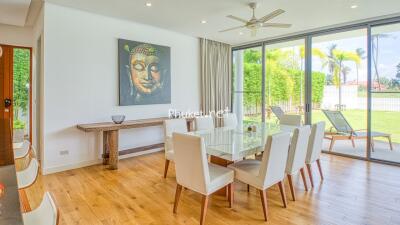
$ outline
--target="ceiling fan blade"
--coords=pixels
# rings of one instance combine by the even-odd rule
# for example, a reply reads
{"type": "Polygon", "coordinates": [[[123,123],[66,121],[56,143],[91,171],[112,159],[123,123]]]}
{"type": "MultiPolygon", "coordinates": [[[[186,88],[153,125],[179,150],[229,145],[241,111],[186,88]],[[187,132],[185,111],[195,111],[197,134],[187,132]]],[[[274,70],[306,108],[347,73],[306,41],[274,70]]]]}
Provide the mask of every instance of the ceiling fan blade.
{"type": "Polygon", "coordinates": [[[272,19],[273,18],[285,12],[285,11],[281,9],[278,9],[272,12],[273,13],[268,14],[258,20],[261,22],[265,22],[272,19]]]}
{"type": "Polygon", "coordinates": [[[246,27],[245,25],[241,26],[240,26],[227,29],[219,31],[220,32],[225,32],[238,29],[246,27]]]}
{"type": "Polygon", "coordinates": [[[262,26],[264,27],[268,27],[283,28],[289,28],[293,25],[290,24],[278,23],[263,23],[262,26]]]}
{"type": "Polygon", "coordinates": [[[231,19],[232,19],[245,23],[249,22],[248,21],[244,19],[231,15],[226,16],[231,19]]]}

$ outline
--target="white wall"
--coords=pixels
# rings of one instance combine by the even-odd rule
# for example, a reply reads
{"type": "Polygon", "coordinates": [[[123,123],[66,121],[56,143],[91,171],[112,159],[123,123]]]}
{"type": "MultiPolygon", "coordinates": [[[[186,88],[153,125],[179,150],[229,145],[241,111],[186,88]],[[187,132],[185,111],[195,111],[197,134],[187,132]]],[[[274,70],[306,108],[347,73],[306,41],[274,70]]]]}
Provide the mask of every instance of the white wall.
{"type": "MultiPolygon", "coordinates": [[[[45,28],[44,55],[45,59],[44,78],[44,149],[43,173],[48,173],[95,163],[100,159],[101,147],[101,134],[85,133],[76,128],[76,124],[105,121],[109,121],[112,114],[125,114],[128,120],[154,117],[167,116],[169,108],[199,110],[199,48],[198,39],[161,29],[128,21],[103,16],[47,3],[46,2],[44,20],[45,28]],[[118,59],[117,42],[118,38],[147,42],[171,47],[171,54],[172,104],[158,105],[128,106],[122,107],[118,106],[118,59]],[[60,155],[61,150],[69,150],[69,155],[60,155]]],[[[140,129],[122,131],[120,137],[120,150],[145,145],[163,142],[162,127],[140,129]]]]}
{"type": "Polygon", "coordinates": [[[42,124],[41,115],[44,110],[43,109],[41,102],[43,102],[43,82],[42,84],[43,78],[44,58],[43,54],[44,48],[44,42],[43,44],[44,36],[43,34],[44,30],[44,16],[43,7],[42,7],[33,25],[32,30],[32,89],[32,143],[36,148],[40,158],[43,162],[43,160],[41,152],[43,151],[40,144],[43,140],[42,124]],[[37,42],[40,41],[40,44],[37,42]]]}
{"type": "Polygon", "coordinates": [[[11,45],[26,47],[32,47],[32,35],[33,35],[31,27],[23,27],[13,26],[2,24],[0,24],[0,44],[11,45]]]}

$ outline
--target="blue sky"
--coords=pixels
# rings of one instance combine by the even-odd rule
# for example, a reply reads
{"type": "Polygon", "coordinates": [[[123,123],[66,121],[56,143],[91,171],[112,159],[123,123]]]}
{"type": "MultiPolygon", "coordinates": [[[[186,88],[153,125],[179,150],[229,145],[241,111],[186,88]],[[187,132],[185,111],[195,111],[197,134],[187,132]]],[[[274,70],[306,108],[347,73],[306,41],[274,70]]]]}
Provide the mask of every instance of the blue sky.
{"type": "MultiPolygon", "coordinates": [[[[383,38],[380,39],[379,44],[378,69],[381,77],[386,77],[390,79],[395,77],[397,71],[396,67],[400,62],[400,31],[398,32],[384,33],[389,35],[389,37],[383,38]]],[[[362,48],[367,53],[367,40],[366,36],[362,35],[363,36],[350,38],[331,40],[333,41],[324,40],[323,42],[319,42],[313,43],[313,48],[318,48],[328,54],[328,47],[333,44],[337,44],[337,49],[348,51],[354,51],[358,48],[362,48]]],[[[359,80],[364,81],[367,79],[367,59],[363,59],[359,68],[359,80]]],[[[351,62],[345,62],[345,65],[351,68],[351,70],[348,76],[348,81],[356,80],[356,65],[351,62]]],[[[321,64],[318,59],[313,61],[313,70],[321,70],[321,64]]],[[[375,75],[374,68],[373,71],[373,76],[375,75]]],[[[326,72],[327,68],[322,71],[326,72]]],[[[329,37],[325,38],[328,39],[329,37]]]]}

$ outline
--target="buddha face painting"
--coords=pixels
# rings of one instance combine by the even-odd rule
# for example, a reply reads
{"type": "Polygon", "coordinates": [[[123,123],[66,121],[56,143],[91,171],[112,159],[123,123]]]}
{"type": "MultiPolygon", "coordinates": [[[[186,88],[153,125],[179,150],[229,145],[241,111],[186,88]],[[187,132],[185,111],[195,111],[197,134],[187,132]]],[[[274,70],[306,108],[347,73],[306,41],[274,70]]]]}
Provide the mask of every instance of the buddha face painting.
{"type": "Polygon", "coordinates": [[[170,72],[170,51],[169,47],[143,43],[119,39],[119,44],[120,84],[120,105],[132,105],[155,104],[161,104],[170,103],[171,99],[170,72]]]}
{"type": "Polygon", "coordinates": [[[133,84],[138,92],[142,94],[151,94],[161,87],[161,77],[158,53],[156,49],[150,45],[146,44],[142,44],[132,49],[130,56],[130,69],[131,77],[133,84]]]}

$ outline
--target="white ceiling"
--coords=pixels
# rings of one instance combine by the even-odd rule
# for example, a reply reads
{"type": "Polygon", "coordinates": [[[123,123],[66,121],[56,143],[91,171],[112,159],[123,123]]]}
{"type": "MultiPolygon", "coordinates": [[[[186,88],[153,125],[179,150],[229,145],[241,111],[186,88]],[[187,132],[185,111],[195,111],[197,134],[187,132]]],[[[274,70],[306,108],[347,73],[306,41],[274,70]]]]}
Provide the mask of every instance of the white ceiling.
{"type": "MultiPolygon", "coordinates": [[[[247,19],[251,18],[251,11],[248,7],[249,0],[45,0],[53,3],[84,10],[100,14],[134,21],[159,27],[197,37],[204,37],[236,45],[242,43],[314,29],[329,26],[393,14],[400,15],[400,0],[258,0],[259,6],[256,10],[256,16],[261,17],[279,8],[283,9],[287,12],[275,18],[269,22],[292,23],[292,27],[288,29],[276,28],[262,28],[256,37],[251,37],[249,31],[244,29],[222,33],[217,31],[241,25],[241,23],[225,17],[230,14],[247,19]],[[152,2],[152,7],[146,7],[145,2],[152,2]],[[358,5],[356,9],[351,9],[351,5],[358,5]],[[202,20],[206,20],[208,23],[202,24],[202,20]]],[[[9,0],[5,2],[25,2],[29,0],[9,0]]]]}
{"type": "Polygon", "coordinates": [[[11,25],[20,26],[24,26],[27,16],[28,13],[31,0],[0,0],[0,23],[11,25]]]}
{"type": "Polygon", "coordinates": [[[17,26],[32,26],[35,20],[37,15],[40,11],[41,6],[43,0],[0,0],[0,24],[3,24],[17,26]]]}

